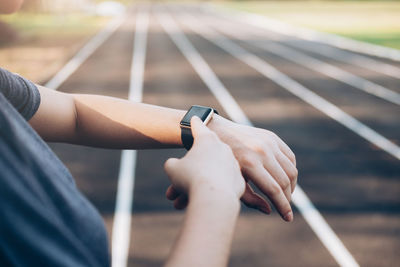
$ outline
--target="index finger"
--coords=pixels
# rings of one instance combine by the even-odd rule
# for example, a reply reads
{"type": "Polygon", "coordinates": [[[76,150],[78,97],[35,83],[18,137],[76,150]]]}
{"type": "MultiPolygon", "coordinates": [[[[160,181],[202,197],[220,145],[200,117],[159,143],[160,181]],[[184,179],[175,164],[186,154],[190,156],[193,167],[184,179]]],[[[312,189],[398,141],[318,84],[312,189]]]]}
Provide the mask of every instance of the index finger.
{"type": "Polygon", "coordinates": [[[205,126],[200,118],[196,116],[193,116],[191,119],[191,128],[192,134],[195,140],[198,136],[208,133],[212,132],[205,126]]]}
{"type": "Polygon", "coordinates": [[[289,202],[281,188],[277,182],[273,178],[265,169],[262,164],[260,164],[245,170],[246,174],[255,185],[270,199],[283,219],[289,222],[293,220],[293,213],[289,202]]]}

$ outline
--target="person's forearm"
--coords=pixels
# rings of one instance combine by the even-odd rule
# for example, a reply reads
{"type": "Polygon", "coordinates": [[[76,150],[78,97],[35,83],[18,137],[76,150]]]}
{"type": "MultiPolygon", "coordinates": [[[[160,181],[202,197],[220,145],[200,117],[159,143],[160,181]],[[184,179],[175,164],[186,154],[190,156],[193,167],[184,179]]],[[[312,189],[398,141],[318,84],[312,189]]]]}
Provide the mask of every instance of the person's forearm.
{"type": "Polygon", "coordinates": [[[197,190],[190,195],[190,199],[183,226],[175,243],[166,264],[167,267],[192,266],[226,266],[228,262],[229,253],[236,221],[240,208],[239,200],[235,196],[217,192],[212,188],[206,188],[201,190],[197,190]]]}
{"type": "Polygon", "coordinates": [[[71,142],[81,144],[113,148],[131,148],[138,149],[147,148],[180,147],[181,145],[180,130],[179,123],[185,112],[179,110],[132,102],[120,99],[102,96],[86,95],[74,95],[74,100],[77,113],[77,121],[75,137],[71,142]]]}
{"type": "Polygon", "coordinates": [[[180,110],[172,109],[132,102],[122,99],[104,96],[92,95],[67,94],[55,91],[39,86],[41,101],[38,111],[29,122],[42,138],[51,142],[65,142],[99,147],[133,149],[148,148],[181,147],[180,130],[179,123],[185,112],[180,110]]]}
{"type": "MultiPolygon", "coordinates": [[[[41,102],[38,110],[29,122],[43,139],[50,142],[63,142],[108,148],[131,149],[177,147],[182,147],[180,128],[179,123],[186,111],[132,102],[122,99],[98,95],[68,94],[52,90],[38,85],[41,97],[41,102]]],[[[209,125],[210,129],[220,134],[229,121],[215,114],[209,125]]]]}

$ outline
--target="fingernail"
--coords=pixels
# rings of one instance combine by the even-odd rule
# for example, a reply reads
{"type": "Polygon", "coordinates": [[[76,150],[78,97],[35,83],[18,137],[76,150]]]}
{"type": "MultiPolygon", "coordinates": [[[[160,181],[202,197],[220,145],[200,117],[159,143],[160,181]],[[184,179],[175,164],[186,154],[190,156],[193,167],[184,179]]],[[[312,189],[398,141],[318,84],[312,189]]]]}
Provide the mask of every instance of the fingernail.
{"type": "Polygon", "coordinates": [[[291,210],[290,212],[288,212],[285,216],[284,214],[284,218],[283,216],[284,220],[289,221],[287,222],[291,222],[293,219],[293,214],[291,210]]]}
{"type": "Polygon", "coordinates": [[[265,213],[266,214],[270,214],[270,211],[264,206],[260,206],[256,208],[261,212],[265,213]]]}

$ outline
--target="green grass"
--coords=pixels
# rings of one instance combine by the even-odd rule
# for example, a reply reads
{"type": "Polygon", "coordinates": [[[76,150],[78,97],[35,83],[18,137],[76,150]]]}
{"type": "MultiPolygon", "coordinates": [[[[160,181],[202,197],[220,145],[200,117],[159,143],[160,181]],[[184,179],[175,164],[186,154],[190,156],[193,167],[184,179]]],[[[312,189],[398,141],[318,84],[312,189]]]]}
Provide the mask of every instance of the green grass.
{"type": "Polygon", "coordinates": [[[39,83],[48,80],[56,71],[60,69],[71,56],[92,36],[107,23],[110,18],[105,18],[97,16],[91,16],[83,14],[57,14],[21,12],[16,14],[4,16],[0,16],[0,20],[10,25],[17,33],[18,38],[14,40],[8,40],[4,38],[0,44],[0,60],[2,67],[6,68],[19,73],[25,77],[39,83]]]}
{"type": "Polygon", "coordinates": [[[395,48],[400,49],[400,1],[224,1],[217,4],[230,8],[262,14],[291,24],[311,28],[317,30],[336,34],[363,41],[395,48]]]}
{"type": "Polygon", "coordinates": [[[85,35],[98,29],[104,25],[109,19],[96,16],[91,16],[75,13],[77,14],[59,14],[37,13],[22,12],[12,15],[4,16],[0,16],[0,20],[4,21],[16,29],[21,34],[25,36],[39,36],[54,35],[58,36],[73,35],[85,35]]]}

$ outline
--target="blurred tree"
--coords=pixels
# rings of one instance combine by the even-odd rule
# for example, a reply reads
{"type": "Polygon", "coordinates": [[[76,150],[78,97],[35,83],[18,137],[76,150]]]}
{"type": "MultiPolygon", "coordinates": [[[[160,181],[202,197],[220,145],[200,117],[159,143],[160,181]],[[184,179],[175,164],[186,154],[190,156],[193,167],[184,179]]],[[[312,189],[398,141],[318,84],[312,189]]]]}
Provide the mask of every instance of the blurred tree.
{"type": "Polygon", "coordinates": [[[68,12],[79,11],[84,10],[93,5],[95,1],[91,0],[26,0],[24,4],[22,9],[25,11],[38,12],[36,11],[47,12],[51,12],[51,13],[55,12],[59,13],[60,12],[68,12]]]}
{"type": "Polygon", "coordinates": [[[18,39],[18,34],[16,30],[12,27],[6,23],[5,23],[0,20],[0,45],[4,45],[5,44],[10,43],[18,39]]]}
{"type": "Polygon", "coordinates": [[[23,5],[21,9],[21,10],[26,11],[39,11],[41,8],[41,4],[42,0],[26,0],[23,5]]]}
{"type": "MultiPolygon", "coordinates": [[[[61,19],[66,14],[72,12],[81,12],[86,10],[90,10],[97,2],[93,0],[25,0],[20,12],[44,13],[55,13],[59,14],[61,19]]],[[[18,31],[8,24],[2,21],[0,16],[0,45],[10,43],[18,39],[18,31]]]]}

